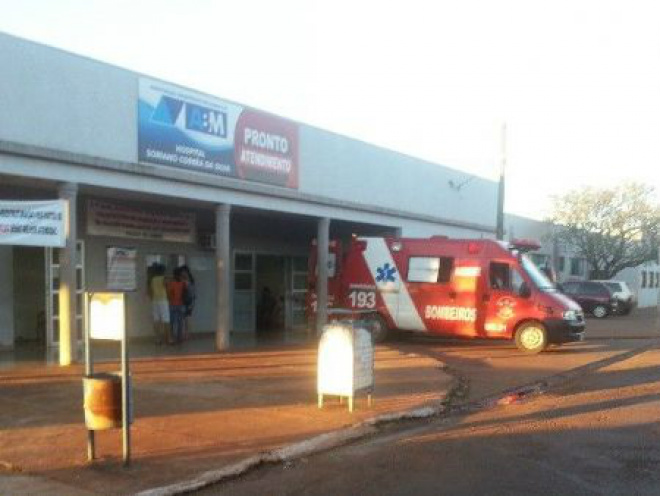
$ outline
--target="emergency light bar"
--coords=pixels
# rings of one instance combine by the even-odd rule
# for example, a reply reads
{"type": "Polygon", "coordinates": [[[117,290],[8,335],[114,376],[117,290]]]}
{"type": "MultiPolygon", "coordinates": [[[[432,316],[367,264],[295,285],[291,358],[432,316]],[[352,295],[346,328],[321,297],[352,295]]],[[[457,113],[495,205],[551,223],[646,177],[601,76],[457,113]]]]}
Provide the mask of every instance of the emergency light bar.
{"type": "Polygon", "coordinates": [[[522,253],[524,253],[538,250],[542,247],[538,241],[530,239],[515,239],[510,242],[510,249],[514,249],[522,253]]]}

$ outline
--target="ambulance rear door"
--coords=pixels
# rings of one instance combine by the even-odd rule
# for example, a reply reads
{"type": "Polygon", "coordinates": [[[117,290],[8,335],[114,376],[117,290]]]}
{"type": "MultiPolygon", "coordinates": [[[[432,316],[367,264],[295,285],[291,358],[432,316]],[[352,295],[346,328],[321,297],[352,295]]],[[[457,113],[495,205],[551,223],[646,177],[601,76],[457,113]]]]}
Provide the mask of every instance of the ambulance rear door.
{"type": "Polygon", "coordinates": [[[377,289],[378,308],[388,320],[388,324],[398,329],[417,331],[425,331],[426,327],[413,301],[406,285],[402,280],[403,261],[405,248],[401,241],[393,240],[388,241],[383,238],[365,238],[367,245],[363,253],[365,262],[377,289]],[[395,258],[400,262],[398,265],[395,258]]]}

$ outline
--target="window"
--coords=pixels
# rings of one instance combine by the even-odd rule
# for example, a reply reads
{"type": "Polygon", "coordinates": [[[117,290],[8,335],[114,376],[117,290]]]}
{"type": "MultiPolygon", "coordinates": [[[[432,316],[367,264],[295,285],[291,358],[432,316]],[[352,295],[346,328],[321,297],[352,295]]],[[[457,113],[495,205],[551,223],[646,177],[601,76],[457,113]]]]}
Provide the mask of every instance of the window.
{"type": "Polygon", "coordinates": [[[407,279],[409,282],[430,283],[448,283],[451,278],[451,274],[454,263],[454,259],[450,257],[410,257],[408,265],[408,275],[407,279]]]}
{"type": "Polygon", "coordinates": [[[660,272],[656,272],[656,288],[660,287],[660,272]]]}
{"type": "Polygon", "coordinates": [[[234,268],[236,271],[240,271],[244,270],[248,271],[252,271],[253,260],[253,256],[250,254],[244,254],[236,253],[234,260],[234,268]]]}
{"type": "Polygon", "coordinates": [[[605,286],[613,292],[622,292],[623,290],[620,283],[612,282],[607,282],[606,281],[605,286]]]}
{"type": "Polygon", "coordinates": [[[557,268],[559,272],[564,272],[565,268],[565,257],[561,256],[559,256],[558,259],[557,268]]]}
{"type": "Polygon", "coordinates": [[[492,262],[490,265],[490,285],[492,289],[505,290],[511,290],[511,285],[510,268],[508,264],[504,263],[492,262]]]}
{"type": "Polygon", "coordinates": [[[554,289],[555,285],[550,278],[554,277],[551,267],[544,267],[543,269],[539,269],[535,264],[530,261],[527,255],[522,255],[521,260],[522,267],[538,289],[554,289]]]}
{"type": "Polygon", "coordinates": [[[547,255],[535,253],[531,253],[533,254],[530,254],[531,259],[537,267],[544,267],[548,262],[549,257],[547,255]]]}
{"type": "Polygon", "coordinates": [[[516,294],[521,294],[521,289],[526,281],[518,270],[511,268],[509,264],[505,263],[492,262],[490,265],[490,284],[492,289],[497,290],[512,292],[516,294]]]}
{"type": "Polygon", "coordinates": [[[575,276],[582,276],[583,274],[583,260],[579,258],[573,258],[569,261],[571,261],[570,268],[570,275],[575,276]]]}
{"type": "Polygon", "coordinates": [[[581,291],[584,295],[599,296],[605,296],[609,295],[609,290],[602,284],[590,282],[583,282],[581,286],[581,291]]]}
{"type": "Polygon", "coordinates": [[[511,272],[512,285],[512,289],[515,294],[519,295],[521,294],[521,290],[524,283],[525,282],[522,276],[518,271],[518,270],[513,269],[511,272]]]}
{"type": "Polygon", "coordinates": [[[646,288],[647,280],[647,275],[646,271],[642,271],[642,278],[641,287],[642,289],[646,288]]]}
{"type": "Polygon", "coordinates": [[[649,288],[653,288],[655,287],[654,284],[655,283],[654,278],[655,273],[653,272],[649,272],[649,288]]]}

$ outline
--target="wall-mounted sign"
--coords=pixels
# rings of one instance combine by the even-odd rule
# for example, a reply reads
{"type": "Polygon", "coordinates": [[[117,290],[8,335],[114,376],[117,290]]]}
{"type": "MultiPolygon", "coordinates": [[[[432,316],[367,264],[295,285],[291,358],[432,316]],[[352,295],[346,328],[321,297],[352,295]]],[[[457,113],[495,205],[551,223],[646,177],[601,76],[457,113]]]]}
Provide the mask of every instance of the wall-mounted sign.
{"type": "Polygon", "coordinates": [[[52,200],[48,201],[0,201],[0,245],[17,245],[30,246],[65,247],[66,236],[64,225],[64,218],[65,204],[64,200],[52,200]]]}
{"type": "Polygon", "coordinates": [[[118,247],[109,247],[107,250],[107,289],[121,291],[135,291],[137,287],[137,250],[134,248],[118,247]]]}
{"type": "Polygon", "coordinates": [[[95,200],[89,200],[87,204],[87,234],[92,235],[139,239],[145,239],[172,242],[194,243],[196,239],[195,215],[191,213],[176,214],[127,206],[105,201],[95,200]]]}
{"type": "Polygon", "coordinates": [[[292,188],[298,188],[298,126],[294,123],[209,96],[142,77],[139,82],[138,125],[138,161],[171,166],[292,188]]]}

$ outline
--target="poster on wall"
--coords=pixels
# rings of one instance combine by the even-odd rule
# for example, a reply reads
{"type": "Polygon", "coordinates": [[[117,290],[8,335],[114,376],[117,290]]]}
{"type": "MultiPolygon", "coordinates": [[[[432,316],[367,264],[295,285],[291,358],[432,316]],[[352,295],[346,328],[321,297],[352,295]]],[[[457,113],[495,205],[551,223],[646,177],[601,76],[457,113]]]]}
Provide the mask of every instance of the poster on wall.
{"type": "Polygon", "coordinates": [[[12,245],[50,247],[64,247],[66,240],[64,221],[65,204],[64,200],[33,201],[0,201],[0,245],[12,245]]]}
{"type": "Polygon", "coordinates": [[[298,127],[295,123],[206,95],[146,78],[140,78],[139,85],[138,118],[138,161],[169,166],[291,188],[298,188],[298,127]]]}
{"type": "Polygon", "coordinates": [[[137,288],[137,249],[128,247],[107,247],[107,289],[119,291],[135,291],[137,288]]]}
{"type": "Polygon", "coordinates": [[[101,200],[88,200],[87,207],[87,233],[91,235],[164,241],[171,242],[194,243],[196,239],[195,215],[191,213],[171,213],[128,206],[101,200]]]}

